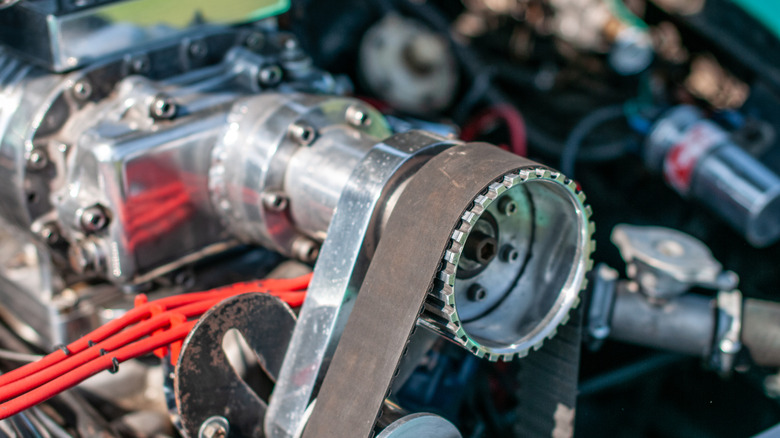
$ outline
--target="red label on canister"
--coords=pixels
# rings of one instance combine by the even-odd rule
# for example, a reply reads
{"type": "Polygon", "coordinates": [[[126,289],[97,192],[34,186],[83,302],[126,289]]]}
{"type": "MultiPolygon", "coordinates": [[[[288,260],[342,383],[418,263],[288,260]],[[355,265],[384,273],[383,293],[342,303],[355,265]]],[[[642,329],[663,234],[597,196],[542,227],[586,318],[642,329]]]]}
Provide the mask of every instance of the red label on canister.
{"type": "Polygon", "coordinates": [[[667,182],[681,194],[685,194],[689,192],[696,165],[705,153],[726,139],[724,131],[714,124],[707,121],[701,121],[693,125],[683,134],[682,138],[668,150],[664,163],[664,175],[667,182]]]}

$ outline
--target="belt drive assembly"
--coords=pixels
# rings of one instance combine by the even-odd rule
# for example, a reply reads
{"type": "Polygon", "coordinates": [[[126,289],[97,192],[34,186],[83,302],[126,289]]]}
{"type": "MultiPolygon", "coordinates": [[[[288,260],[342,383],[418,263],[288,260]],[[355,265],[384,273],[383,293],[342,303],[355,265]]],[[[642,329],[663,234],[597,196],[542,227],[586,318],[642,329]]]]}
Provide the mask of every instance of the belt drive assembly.
{"type": "Polygon", "coordinates": [[[388,425],[388,395],[415,328],[432,331],[493,362],[528,356],[521,364],[521,398],[533,401],[518,411],[525,436],[567,436],[572,426],[579,348],[579,313],[569,323],[570,310],[577,305],[591,262],[593,228],[585,198],[574,183],[553,170],[486,144],[457,144],[426,133],[412,132],[394,136],[373,148],[355,168],[340,199],[314,271],[306,300],[296,320],[283,305],[268,298],[243,296],[221,304],[206,315],[186,341],[176,372],[177,405],[184,434],[197,437],[199,428],[215,418],[231,425],[229,434],[292,438],[366,438],[380,431],[380,437],[417,436],[426,429],[444,437],[460,436],[448,421],[429,414],[410,414],[388,425]],[[229,368],[221,350],[221,339],[230,327],[243,332],[270,379],[276,383],[267,406],[229,368]],[[201,364],[215,369],[205,373],[201,364]],[[274,321],[274,328],[262,321],[274,321]]]}
{"type": "MultiPolygon", "coordinates": [[[[558,326],[566,323],[590,267],[591,235],[590,212],[575,184],[556,172],[488,145],[456,145],[431,158],[414,176],[396,200],[331,361],[303,434],[303,438],[371,437],[408,341],[419,321],[468,349],[478,356],[494,360],[523,356],[556,333],[558,326]],[[509,284],[490,288],[472,281],[496,262],[519,268],[503,268],[509,284]],[[500,216],[517,217],[514,228],[500,216]],[[486,301],[492,303],[488,308],[478,305],[486,301]]],[[[556,408],[555,416],[566,418],[569,407],[556,408]]]]}

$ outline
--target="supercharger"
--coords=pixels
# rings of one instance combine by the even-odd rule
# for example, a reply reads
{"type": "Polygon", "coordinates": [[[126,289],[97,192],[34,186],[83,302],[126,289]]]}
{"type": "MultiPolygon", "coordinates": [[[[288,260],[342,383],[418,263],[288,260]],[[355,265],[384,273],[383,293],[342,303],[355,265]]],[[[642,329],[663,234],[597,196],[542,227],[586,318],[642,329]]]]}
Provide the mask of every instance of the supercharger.
{"type": "MultiPolygon", "coordinates": [[[[363,296],[364,278],[390,270],[401,276],[415,272],[402,261],[379,253],[400,239],[397,226],[404,222],[408,236],[444,235],[441,248],[408,248],[408,259],[432,264],[419,290],[421,302],[404,312],[419,329],[445,337],[483,358],[509,361],[538,349],[568,321],[589,270],[593,228],[585,198],[575,183],[555,170],[485,145],[473,145],[426,131],[394,131],[379,110],[349,95],[349,82],[316,68],[293,35],[278,30],[271,20],[248,26],[204,26],[150,43],[133,45],[91,60],[78,59],[63,72],[45,68],[14,50],[0,51],[0,215],[5,223],[0,274],[3,314],[44,349],[73,340],[85,330],[110,319],[111,311],[137,292],[166,293],[157,280],[185,267],[215,259],[236,247],[259,246],[314,266],[313,282],[289,340],[265,421],[267,436],[294,436],[313,408],[315,422],[328,415],[312,407],[312,396],[324,381],[321,411],[328,408],[327,395],[341,384],[330,375],[359,328],[353,317],[357,311],[382,325],[375,297],[363,296]]],[[[395,308],[405,309],[390,287],[381,297],[395,308]]],[[[404,346],[410,335],[409,329],[385,335],[404,346]]],[[[434,421],[429,417],[414,417],[414,424],[434,421]]],[[[367,345],[385,342],[365,335],[367,345]]],[[[390,427],[384,436],[403,436],[390,427]]],[[[368,420],[372,429],[378,413],[368,420]]]]}

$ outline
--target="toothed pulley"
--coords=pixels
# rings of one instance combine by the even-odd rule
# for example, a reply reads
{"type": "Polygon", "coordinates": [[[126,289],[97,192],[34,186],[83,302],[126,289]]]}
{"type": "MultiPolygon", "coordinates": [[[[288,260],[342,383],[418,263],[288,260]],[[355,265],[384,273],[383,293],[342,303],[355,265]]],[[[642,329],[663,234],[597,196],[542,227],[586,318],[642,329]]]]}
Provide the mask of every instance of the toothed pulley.
{"type": "Polygon", "coordinates": [[[494,361],[500,358],[508,361],[517,356],[524,357],[531,348],[539,348],[545,339],[554,335],[558,326],[568,320],[568,311],[579,303],[579,291],[584,285],[584,275],[591,267],[590,255],[592,251],[590,211],[575,183],[556,172],[542,167],[520,169],[506,174],[477,196],[462,216],[453,232],[432,291],[427,298],[423,318],[427,325],[481,357],[494,361]]]}
{"type": "Polygon", "coordinates": [[[556,333],[557,328],[567,320],[571,308],[577,304],[591,261],[593,227],[585,198],[574,183],[546,167],[483,144],[456,145],[431,158],[415,173],[398,197],[386,223],[319,392],[316,405],[304,430],[303,438],[361,438],[370,435],[382,403],[388,395],[411,334],[419,322],[471,350],[476,355],[494,360],[523,356],[556,333]]]}

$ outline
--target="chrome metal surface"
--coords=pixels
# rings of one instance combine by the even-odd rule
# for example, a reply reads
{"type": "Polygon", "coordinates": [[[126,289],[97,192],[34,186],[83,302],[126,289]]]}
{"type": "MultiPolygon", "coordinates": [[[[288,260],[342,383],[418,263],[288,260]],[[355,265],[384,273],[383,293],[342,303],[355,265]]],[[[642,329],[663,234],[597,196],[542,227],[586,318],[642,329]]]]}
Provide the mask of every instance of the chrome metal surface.
{"type": "Polygon", "coordinates": [[[403,417],[390,424],[379,433],[375,438],[419,438],[423,437],[438,438],[461,438],[462,436],[456,427],[451,423],[445,419],[437,415],[425,413],[415,413],[403,417]]]}
{"type": "Polygon", "coordinates": [[[780,367],[780,303],[751,299],[745,299],[743,309],[741,341],[754,363],[760,366],[771,367],[780,367]]]}
{"type": "MultiPolygon", "coordinates": [[[[224,133],[233,104],[270,86],[258,82],[258,74],[266,65],[279,65],[284,43],[293,37],[268,26],[261,29],[212,29],[186,41],[172,40],[126,57],[114,57],[67,74],[53,74],[27,64],[3,50],[0,55],[0,175],[5,183],[0,189],[0,216],[22,234],[11,233],[3,242],[4,248],[19,250],[13,257],[27,257],[28,239],[34,236],[44,243],[39,262],[49,273],[45,284],[18,282],[16,274],[5,277],[16,284],[0,292],[9,314],[22,316],[38,333],[34,336],[43,347],[68,340],[82,332],[69,316],[91,328],[100,318],[61,308],[55,303],[66,286],[88,278],[105,280],[132,291],[172,271],[224,251],[240,242],[225,229],[222,216],[211,202],[210,175],[213,148],[224,133]],[[262,54],[242,47],[251,35],[263,35],[262,54]]],[[[341,90],[331,75],[311,67],[297,76],[282,75],[274,86],[291,94],[295,90],[333,94],[341,90]]],[[[301,258],[310,262],[316,257],[319,241],[299,239],[295,247],[301,258]]],[[[97,312],[99,298],[87,293],[82,304],[97,312]]],[[[374,130],[382,137],[387,135],[378,113],[374,130]]],[[[342,112],[338,123],[348,127],[342,112]]],[[[293,247],[286,247],[286,254],[293,255],[293,247]]]]}
{"type": "Polygon", "coordinates": [[[620,249],[621,255],[628,265],[628,276],[637,282],[642,292],[651,297],[660,299],[669,298],[680,294],[695,286],[716,289],[730,290],[736,287],[739,279],[735,273],[723,270],[722,266],[713,256],[709,248],[700,241],[687,234],[672,229],[659,227],[644,227],[621,224],[613,229],[612,242],[620,249]]]}
{"type": "Polygon", "coordinates": [[[315,269],[306,300],[300,312],[298,322],[284,360],[278,381],[271,398],[265,422],[265,431],[268,437],[292,437],[299,428],[319,378],[324,372],[348,317],[375,246],[381,214],[382,201],[388,199],[401,181],[434,154],[449,146],[450,142],[427,133],[414,131],[394,136],[374,146],[354,168],[341,194],[315,269]]]}
{"type": "Polygon", "coordinates": [[[718,316],[717,329],[712,360],[712,366],[719,371],[722,375],[726,375],[730,374],[734,367],[738,354],[742,349],[742,344],[741,339],[743,320],[743,300],[742,293],[738,290],[731,290],[729,291],[719,291],[716,300],[718,312],[718,316]]]}
{"type": "Polygon", "coordinates": [[[439,279],[426,310],[425,323],[479,356],[495,361],[501,358],[508,361],[517,356],[525,356],[531,348],[538,348],[545,339],[555,334],[555,329],[568,319],[569,310],[579,303],[579,292],[585,285],[584,274],[592,268],[591,259],[593,225],[590,221],[590,209],[585,203],[585,196],[565,177],[528,161],[527,167],[492,184],[464,214],[461,222],[453,232],[451,246],[445,254],[439,279]],[[474,261],[469,250],[475,240],[484,241],[487,235],[496,242],[496,247],[510,252],[510,256],[494,257],[495,253],[485,254],[489,246],[477,244],[480,254],[474,261]]]}
{"type": "MultiPolygon", "coordinates": [[[[452,250],[453,228],[458,233],[462,221],[478,219],[473,211],[475,205],[484,205],[482,199],[497,191],[496,182],[519,178],[519,174],[532,173],[541,179],[546,175],[551,182],[557,179],[537,164],[485,144],[469,144],[450,147],[426,162],[403,189],[385,225],[359,293],[317,397],[317,402],[304,432],[304,437],[362,437],[370,434],[377,415],[398,371],[398,364],[403,356],[421,311],[425,308],[424,321],[446,336],[449,328],[443,318],[436,319],[433,313],[444,311],[437,290],[445,280],[440,274],[443,257],[452,250]],[[339,416],[331,415],[338,409],[339,416]],[[355,381],[363,382],[358,388],[355,381]]],[[[576,301],[589,264],[591,228],[585,208],[578,209],[569,198],[563,197],[582,219],[575,231],[579,237],[571,242],[574,259],[563,257],[568,263],[564,270],[567,276],[562,280],[552,273],[539,287],[555,305],[523,314],[533,328],[532,336],[551,337],[561,322],[567,319],[570,307],[576,301]],[[570,287],[574,289],[574,297],[569,296],[570,287]]],[[[559,268],[554,264],[533,267],[536,276],[544,277],[545,268],[559,268]]],[[[584,203],[584,196],[569,187],[572,198],[584,203]]],[[[549,187],[567,187],[563,178],[549,187]]],[[[481,357],[487,355],[476,347],[469,350],[481,357]]],[[[558,199],[559,194],[547,186],[551,198],[558,199]]],[[[529,343],[524,348],[541,345],[541,339],[535,344],[529,343]]],[[[506,354],[513,358],[519,351],[513,350],[506,354]]],[[[575,345],[581,341],[577,330],[575,345]]],[[[542,263],[549,263],[545,257],[539,257],[542,263]]],[[[516,319],[508,318],[510,324],[515,324],[516,319]]],[[[566,351],[578,351],[567,346],[566,351]]],[[[557,215],[565,212],[554,210],[557,215]]]]}
{"type": "Polygon", "coordinates": [[[723,128],[705,118],[701,111],[695,107],[682,105],[672,109],[656,122],[649,134],[645,146],[645,160],[650,168],[663,173],[668,183],[682,195],[700,201],[743,235],[750,244],[757,247],[764,247],[780,240],[780,176],[775,173],[734,143],[723,128]]]}
{"type": "Polygon", "coordinates": [[[591,350],[598,350],[609,336],[611,331],[610,321],[613,309],[619,276],[618,272],[602,262],[593,270],[593,275],[590,299],[588,306],[587,322],[585,327],[587,336],[587,341],[588,345],[591,350]]]}
{"type": "Polygon", "coordinates": [[[716,327],[716,311],[711,299],[701,295],[685,294],[663,303],[653,304],[644,296],[639,293],[628,291],[624,282],[618,289],[612,313],[610,337],[619,341],[673,351],[698,357],[709,358],[712,351],[716,327]]]}
{"type": "Polygon", "coordinates": [[[290,255],[295,242],[305,237],[320,242],[324,239],[336,205],[352,170],[373,145],[390,134],[379,113],[371,109],[371,115],[378,121],[368,126],[354,127],[346,122],[346,112],[357,103],[354,99],[296,94],[265,94],[238,102],[228,117],[228,127],[214,148],[209,178],[209,186],[213,204],[232,233],[244,242],[264,245],[290,255]],[[287,200],[285,209],[267,202],[269,196],[284,196],[287,200]]]}

